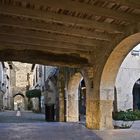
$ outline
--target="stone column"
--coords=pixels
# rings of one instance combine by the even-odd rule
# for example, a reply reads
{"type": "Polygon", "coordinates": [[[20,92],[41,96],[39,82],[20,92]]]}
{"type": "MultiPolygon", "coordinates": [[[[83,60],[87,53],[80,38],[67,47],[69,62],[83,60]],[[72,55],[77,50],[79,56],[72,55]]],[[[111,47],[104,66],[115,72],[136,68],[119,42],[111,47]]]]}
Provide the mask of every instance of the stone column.
{"type": "Polygon", "coordinates": [[[59,111],[58,115],[59,113],[59,118],[58,118],[60,122],[64,122],[65,120],[65,105],[64,101],[65,95],[65,89],[64,91],[65,88],[63,75],[61,75],[58,82],[59,91],[59,95],[58,100],[59,98],[59,104],[58,102],[59,106],[59,111]]]}
{"type": "Polygon", "coordinates": [[[77,72],[78,73],[75,73],[71,76],[70,77],[68,85],[68,89],[67,94],[68,94],[67,98],[68,96],[67,103],[67,121],[70,122],[78,122],[79,120],[79,103],[78,99],[79,87],[80,82],[82,78],[82,77],[81,73],[77,72]]]}
{"type": "Polygon", "coordinates": [[[14,97],[11,97],[11,109],[14,110],[14,97]]]}
{"type": "Polygon", "coordinates": [[[105,88],[103,92],[102,90],[104,89],[97,90],[96,89],[96,84],[93,89],[89,89],[87,90],[86,105],[86,124],[88,128],[95,129],[101,129],[99,130],[107,129],[111,129],[113,128],[112,121],[113,102],[113,89],[111,90],[106,89],[105,88]]]}
{"type": "MultiPolygon", "coordinates": [[[[104,99],[97,97],[94,96],[95,92],[91,90],[91,93],[87,93],[86,108],[86,126],[91,129],[101,129],[99,130],[107,129],[111,129],[113,128],[112,121],[113,102],[113,100],[108,98],[109,99],[104,99]]],[[[99,95],[99,92],[98,93],[99,95]]],[[[113,92],[112,93],[113,95],[113,92]]]]}
{"type": "Polygon", "coordinates": [[[4,108],[3,107],[3,94],[0,90],[0,109],[4,108]]]}
{"type": "Polygon", "coordinates": [[[79,107],[78,102],[79,104],[78,99],[78,94],[77,93],[69,94],[68,92],[68,98],[67,113],[67,121],[70,122],[78,122],[79,120],[79,107]]]}
{"type": "Polygon", "coordinates": [[[100,85],[100,110],[101,114],[100,119],[100,129],[112,129],[113,127],[113,121],[112,116],[113,108],[114,92],[114,88],[104,87],[102,88],[100,85]]]}
{"type": "Polygon", "coordinates": [[[24,98],[24,109],[27,110],[28,108],[28,100],[25,96],[24,98]]]}
{"type": "Polygon", "coordinates": [[[100,83],[101,77],[100,79],[101,74],[99,70],[93,70],[93,72],[92,72],[88,70],[84,72],[85,77],[86,89],[86,126],[91,129],[101,129],[99,130],[108,129],[112,129],[113,127],[112,123],[112,119],[113,103],[114,89],[105,88],[101,88],[100,83]]]}

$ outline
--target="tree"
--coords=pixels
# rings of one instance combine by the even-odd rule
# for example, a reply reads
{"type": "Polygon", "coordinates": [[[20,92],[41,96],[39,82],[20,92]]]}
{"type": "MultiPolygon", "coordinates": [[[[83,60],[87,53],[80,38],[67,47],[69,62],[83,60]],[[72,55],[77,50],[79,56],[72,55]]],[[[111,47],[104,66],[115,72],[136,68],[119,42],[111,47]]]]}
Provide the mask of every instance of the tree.
{"type": "Polygon", "coordinates": [[[26,95],[29,100],[32,98],[39,98],[39,110],[41,113],[41,90],[39,89],[32,89],[34,90],[30,90],[26,91],[26,95]]]}

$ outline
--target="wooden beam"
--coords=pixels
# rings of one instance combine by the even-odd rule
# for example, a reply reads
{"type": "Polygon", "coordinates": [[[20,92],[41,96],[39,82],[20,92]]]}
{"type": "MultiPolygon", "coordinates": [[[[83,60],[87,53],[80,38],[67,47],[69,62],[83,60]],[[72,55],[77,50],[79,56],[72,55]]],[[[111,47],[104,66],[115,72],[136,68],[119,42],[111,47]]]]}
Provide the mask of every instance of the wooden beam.
{"type": "Polygon", "coordinates": [[[15,28],[1,27],[0,25],[0,34],[5,34],[17,36],[19,37],[19,36],[23,37],[34,38],[46,40],[54,40],[58,42],[65,42],[74,44],[78,44],[82,46],[82,45],[89,46],[94,46],[107,45],[111,42],[107,41],[94,39],[87,39],[80,37],[76,37],[65,35],[53,33],[48,33],[43,31],[41,32],[27,29],[15,28]]]}
{"type": "Polygon", "coordinates": [[[15,18],[5,16],[1,15],[0,16],[0,20],[1,18],[0,25],[0,26],[4,26],[3,25],[7,26],[11,26],[23,29],[30,29],[34,30],[43,31],[54,33],[67,35],[71,36],[75,36],[85,38],[95,39],[104,40],[110,40],[110,39],[112,40],[116,34],[110,34],[106,32],[101,33],[99,32],[93,32],[88,30],[75,28],[67,26],[65,26],[58,24],[53,24],[41,22],[35,20],[31,20],[15,18]]]}
{"type": "Polygon", "coordinates": [[[19,36],[15,35],[14,37],[14,35],[2,34],[0,32],[0,42],[7,41],[13,43],[11,42],[22,43],[20,44],[24,43],[22,44],[26,43],[30,45],[36,45],[45,46],[43,47],[48,46],[55,46],[56,49],[56,47],[59,48],[70,48],[74,50],[76,49],[77,50],[89,50],[89,51],[93,49],[94,49],[95,46],[94,45],[90,46],[87,46],[79,44],[75,44],[64,42],[59,42],[55,40],[46,40],[48,39],[44,40],[45,39],[31,38],[33,37],[29,38],[24,36],[19,36]]]}
{"type": "Polygon", "coordinates": [[[20,50],[8,49],[6,50],[0,50],[0,61],[17,61],[29,63],[38,64],[61,66],[79,67],[87,66],[91,65],[87,62],[89,61],[85,58],[77,56],[73,56],[65,54],[55,54],[47,52],[38,51],[32,50],[20,50]]]}
{"type": "Polygon", "coordinates": [[[123,20],[127,21],[131,23],[140,22],[140,20],[139,16],[138,16],[134,14],[128,14],[124,12],[117,11],[105,8],[99,7],[93,5],[82,3],[76,1],[64,0],[33,0],[13,0],[16,2],[14,3],[19,2],[20,2],[24,5],[29,4],[30,2],[30,4],[35,6],[36,7],[52,7],[56,9],[62,9],[75,12],[80,13],[86,13],[91,15],[91,14],[95,16],[100,16],[112,18],[119,20],[123,20]]]}
{"type": "Polygon", "coordinates": [[[57,48],[53,46],[48,46],[32,45],[28,44],[24,43],[25,44],[21,43],[17,43],[13,41],[14,42],[9,42],[1,41],[0,44],[0,50],[8,49],[12,49],[10,48],[17,50],[35,50],[39,51],[40,50],[49,52],[59,54],[71,54],[76,55],[76,54],[80,56],[81,54],[81,56],[85,56],[87,57],[92,51],[83,50],[85,51],[79,50],[74,49],[76,50],[74,50],[70,48],[57,48]]]}
{"type": "MultiPolygon", "coordinates": [[[[39,10],[35,10],[19,7],[7,5],[0,5],[0,13],[3,14],[13,15],[22,17],[26,17],[34,19],[41,20],[48,22],[52,22],[59,23],[67,25],[79,27],[86,28],[90,28],[94,29],[94,28],[105,31],[113,33],[119,32],[123,32],[123,27],[125,26],[120,26],[113,24],[105,23],[105,22],[103,23],[96,21],[84,19],[72,16],[59,14],[57,13],[43,11],[39,10]]],[[[92,8],[93,12],[94,11],[93,9],[95,8],[92,8]]],[[[68,7],[73,7],[71,6],[70,6],[68,7]]],[[[121,16],[120,14],[119,16],[121,16]]],[[[84,8],[85,10],[85,7],[84,8]]]]}
{"type": "Polygon", "coordinates": [[[134,9],[140,9],[140,0],[102,0],[100,1],[105,1],[106,3],[106,1],[110,2],[114,2],[114,3],[122,5],[127,6],[134,9]]]}

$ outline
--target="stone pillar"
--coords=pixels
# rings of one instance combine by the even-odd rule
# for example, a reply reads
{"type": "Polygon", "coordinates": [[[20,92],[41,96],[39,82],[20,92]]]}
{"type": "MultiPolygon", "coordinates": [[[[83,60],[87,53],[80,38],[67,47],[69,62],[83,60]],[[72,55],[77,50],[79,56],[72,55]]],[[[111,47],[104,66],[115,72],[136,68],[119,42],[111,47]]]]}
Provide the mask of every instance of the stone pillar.
{"type": "Polygon", "coordinates": [[[101,87],[101,84],[100,87],[100,110],[101,114],[100,119],[100,129],[112,129],[113,127],[113,120],[112,118],[113,108],[114,92],[114,88],[105,87],[101,87]]]}
{"type": "Polygon", "coordinates": [[[11,97],[11,109],[14,110],[14,97],[11,97]]]}
{"type": "Polygon", "coordinates": [[[67,121],[70,122],[78,122],[79,120],[79,102],[78,97],[79,89],[79,85],[82,78],[82,77],[81,73],[77,72],[78,73],[75,73],[70,77],[68,85],[68,89],[67,94],[68,94],[67,98],[68,96],[67,101],[67,121]]]}
{"type": "Polygon", "coordinates": [[[98,96],[94,96],[94,94],[97,95],[99,95],[99,89],[98,91],[92,90],[91,90],[87,92],[86,103],[86,126],[91,129],[98,129],[102,130],[107,129],[111,129],[113,128],[112,121],[113,102],[112,96],[113,95],[113,91],[111,90],[112,91],[112,95],[109,96],[109,94],[108,94],[104,92],[104,93],[107,98],[103,98],[102,95],[98,96]]]}
{"type": "Polygon", "coordinates": [[[59,120],[60,122],[64,122],[65,120],[65,116],[64,111],[65,113],[64,100],[64,93],[61,89],[61,92],[59,92],[59,120]]]}
{"type": "Polygon", "coordinates": [[[28,110],[28,100],[25,96],[24,98],[24,109],[27,110],[28,110]]]}
{"type": "Polygon", "coordinates": [[[3,94],[0,90],[0,109],[4,108],[3,107],[3,94]]]}
{"type": "Polygon", "coordinates": [[[59,111],[58,115],[59,113],[59,118],[58,118],[60,122],[64,122],[65,120],[65,101],[64,103],[65,95],[65,89],[64,91],[65,87],[64,82],[64,78],[62,74],[61,73],[58,83],[59,91],[59,95],[58,100],[59,98],[59,104],[58,102],[59,106],[59,111]]]}
{"type": "Polygon", "coordinates": [[[101,129],[99,130],[108,129],[112,129],[113,127],[112,122],[112,118],[113,104],[113,100],[109,99],[105,100],[106,99],[102,100],[98,98],[93,98],[93,96],[94,92],[93,94],[88,94],[86,100],[87,98],[86,103],[87,101],[86,106],[86,126],[91,129],[101,129]]]}
{"type": "Polygon", "coordinates": [[[68,98],[67,113],[67,121],[70,122],[78,122],[79,120],[79,107],[78,102],[79,104],[78,99],[78,93],[69,94],[68,92],[68,98]]]}
{"type": "Polygon", "coordinates": [[[86,126],[91,129],[98,129],[102,130],[107,129],[112,129],[113,127],[112,123],[112,119],[113,103],[114,89],[105,88],[101,88],[100,82],[101,78],[100,79],[101,74],[99,70],[92,70],[94,71],[92,72],[88,70],[84,72],[85,77],[86,76],[85,80],[86,86],[86,126]],[[93,76],[92,74],[93,73],[93,76]]]}

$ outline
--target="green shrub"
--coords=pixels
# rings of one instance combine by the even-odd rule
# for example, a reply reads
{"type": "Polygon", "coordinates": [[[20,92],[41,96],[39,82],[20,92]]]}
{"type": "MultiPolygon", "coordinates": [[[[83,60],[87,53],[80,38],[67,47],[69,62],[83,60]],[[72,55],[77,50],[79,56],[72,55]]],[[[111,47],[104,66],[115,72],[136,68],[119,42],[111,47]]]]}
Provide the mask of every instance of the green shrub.
{"type": "MultiPolygon", "coordinates": [[[[138,119],[137,113],[138,115],[138,113],[135,112],[130,109],[129,109],[125,111],[120,111],[113,114],[113,119],[116,120],[130,121],[133,121],[138,119]]],[[[139,115],[140,115],[140,114],[139,114],[139,115]]]]}
{"type": "Polygon", "coordinates": [[[134,113],[137,117],[137,120],[140,120],[140,110],[135,110],[134,113]]]}
{"type": "Polygon", "coordinates": [[[32,89],[34,90],[30,90],[26,91],[26,96],[29,98],[40,97],[41,95],[41,90],[39,89],[32,89]]]}

